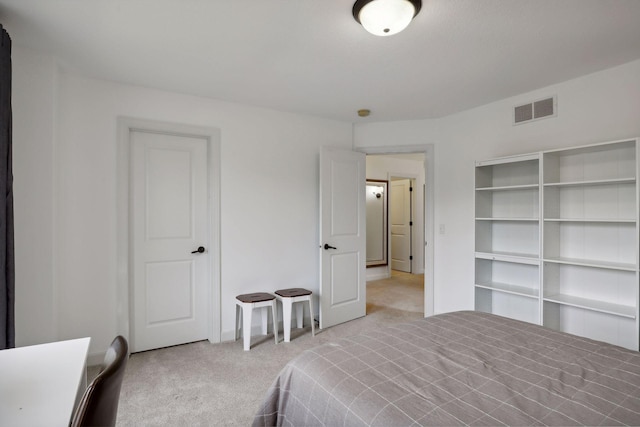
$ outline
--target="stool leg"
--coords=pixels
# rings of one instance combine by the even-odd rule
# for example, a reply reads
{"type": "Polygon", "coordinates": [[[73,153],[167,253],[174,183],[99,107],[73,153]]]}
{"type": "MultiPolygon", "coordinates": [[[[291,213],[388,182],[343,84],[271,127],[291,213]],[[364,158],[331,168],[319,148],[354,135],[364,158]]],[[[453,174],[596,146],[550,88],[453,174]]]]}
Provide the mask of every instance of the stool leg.
{"type": "Polygon", "coordinates": [[[237,341],[239,333],[240,321],[240,307],[237,303],[236,305],[236,309],[235,330],[235,339],[233,340],[237,341]]]}
{"type": "Polygon", "coordinates": [[[261,311],[262,317],[262,333],[263,335],[267,335],[268,331],[268,307],[266,307],[268,306],[262,307],[261,311]]]}
{"type": "Polygon", "coordinates": [[[252,304],[243,304],[243,341],[244,351],[249,351],[250,349],[251,332],[252,320],[252,314],[253,308],[252,304]]]}
{"type": "Polygon", "coordinates": [[[278,342],[278,336],[277,317],[277,307],[276,309],[277,304],[277,300],[275,298],[272,302],[272,314],[273,328],[275,343],[277,346],[278,342]]]}
{"type": "Polygon", "coordinates": [[[296,308],[296,322],[297,328],[302,328],[303,326],[303,304],[299,302],[295,304],[296,308]]]}
{"type": "Polygon", "coordinates": [[[308,302],[309,306],[310,318],[311,320],[312,336],[315,336],[315,323],[313,311],[313,302],[311,298],[311,296],[309,296],[308,302]]]}
{"type": "Polygon", "coordinates": [[[284,338],[284,342],[290,342],[291,317],[292,305],[291,298],[282,298],[283,316],[283,322],[284,338]]]}

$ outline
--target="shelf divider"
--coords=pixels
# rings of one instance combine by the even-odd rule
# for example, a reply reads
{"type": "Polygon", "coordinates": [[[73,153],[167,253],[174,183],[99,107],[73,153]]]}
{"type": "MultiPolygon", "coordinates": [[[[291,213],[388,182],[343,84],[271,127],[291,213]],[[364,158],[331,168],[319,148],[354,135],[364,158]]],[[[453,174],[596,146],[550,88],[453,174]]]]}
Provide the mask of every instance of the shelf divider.
{"type": "Polygon", "coordinates": [[[586,267],[600,268],[607,269],[625,271],[635,271],[638,269],[636,264],[614,262],[610,262],[595,260],[573,258],[559,257],[553,258],[547,257],[543,259],[543,262],[571,265],[586,267]]]}
{"type": "Polygon", "coordinates": [[[480,283],[476,284],[476,288],[481,288],[499,292],[537,299],[539,297],[539,293],[537,289],[527,287],[523,286],[496,282],[489,282],[487,283],[480,283]]]}
{"type": "Polygon", "coordinates": [[[559,187],[582,186],[594,186],[605,185],[628,184],[636,184],[636,177],[628,177],[626,178],[607,179],[599,180],[586,180],[582,181],[560,182],[551,182],[542,184],[546,187],[559,187]]]}
{"type": "Polygon", "coordinates": [[[550,295],[543,298],[545,302],[553,303],[571,306],[583,309],[600,312],[617,316],[634,319],[636,318],[636,308],[632,306],[628,306],[584,298],[576,296],[564,294],[556,294],[554,295],[550,295]]]}

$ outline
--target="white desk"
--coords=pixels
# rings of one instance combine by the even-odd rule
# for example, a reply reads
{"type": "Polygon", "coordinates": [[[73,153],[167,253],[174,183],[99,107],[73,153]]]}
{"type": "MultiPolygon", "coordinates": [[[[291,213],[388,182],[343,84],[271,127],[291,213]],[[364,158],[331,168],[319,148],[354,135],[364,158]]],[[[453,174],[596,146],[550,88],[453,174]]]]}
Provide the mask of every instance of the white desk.
{"type": "Polygon", "coordinates": [[[86,388],[86,362],[90,338],[77,339],[5,350],[0,350],[0,426],[61,426],[68,427],[77,401],[86,388]]]}

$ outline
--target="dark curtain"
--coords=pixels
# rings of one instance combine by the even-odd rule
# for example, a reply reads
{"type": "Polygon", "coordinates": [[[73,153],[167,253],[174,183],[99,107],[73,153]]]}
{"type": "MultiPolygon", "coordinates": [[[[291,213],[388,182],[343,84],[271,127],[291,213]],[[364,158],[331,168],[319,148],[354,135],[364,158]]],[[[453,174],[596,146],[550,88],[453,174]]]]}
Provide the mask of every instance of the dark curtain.
{"type": "Polygon", "coordinates": [[[0,24],[0,147],[0,194],[5,194],[5,204],[0,203],[0,349],[15,348],[15,326],[14,321],[15,291],[13,213],[12,138],[11,80],[11,39],[6,31],[0,24]]]}

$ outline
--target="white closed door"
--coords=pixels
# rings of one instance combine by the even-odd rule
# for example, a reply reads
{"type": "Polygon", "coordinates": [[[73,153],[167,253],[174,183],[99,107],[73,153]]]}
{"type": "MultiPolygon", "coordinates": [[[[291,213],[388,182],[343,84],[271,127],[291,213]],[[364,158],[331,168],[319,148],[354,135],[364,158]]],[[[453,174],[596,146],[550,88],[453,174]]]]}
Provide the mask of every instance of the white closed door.
{"type": "Polygon", "coordinates": [[[364,153],[322,147],[320,155],[320,292],[320,327],[325,328],[364,316],[366,312],[366,205],[365,201],[366,171],[366,162],[364,153]]]}
{"type": "Polygon", "coordinates": [[[391,243],[391,269],[411,273],[411,233],[412,217],[411,213],[412,205],[412,200],[411,179],[392,180],[390,195],[390,221],[391,243]]]}
{"type": "Polygon", "coordinates": [[[133,130],[130,132],[131,160],[131,216],[132,256],[133,304],[132,352],[141,351],[207,339],[207,297],[210,263],[208,252],[207,141],[203,138],[133,130]]]}

